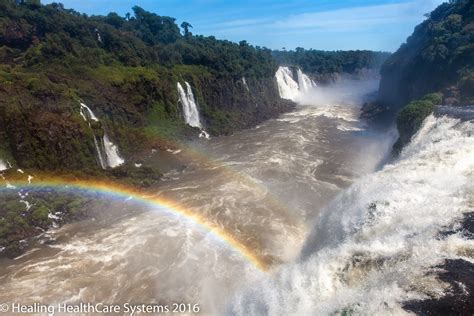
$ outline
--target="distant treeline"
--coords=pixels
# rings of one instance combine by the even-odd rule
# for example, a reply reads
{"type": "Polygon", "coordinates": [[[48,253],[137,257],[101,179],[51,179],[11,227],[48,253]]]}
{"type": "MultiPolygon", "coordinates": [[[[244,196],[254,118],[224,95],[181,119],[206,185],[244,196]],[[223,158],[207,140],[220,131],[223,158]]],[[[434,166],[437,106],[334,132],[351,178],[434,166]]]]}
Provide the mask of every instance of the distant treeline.
{"type": "Polygon", "coordinates": [[[294,50],[289,51],[273,50],[272,54],[279,64],[286,65],[295,65],[300,67],[304,71],[310,73],[317,73],[321,74],[334,73],[353,73],[363,69],[379,69],[385,61],[391,54],[387,52],[377,52],[366,50],[334,51],[308,50],[299,47],[294,50]]]}

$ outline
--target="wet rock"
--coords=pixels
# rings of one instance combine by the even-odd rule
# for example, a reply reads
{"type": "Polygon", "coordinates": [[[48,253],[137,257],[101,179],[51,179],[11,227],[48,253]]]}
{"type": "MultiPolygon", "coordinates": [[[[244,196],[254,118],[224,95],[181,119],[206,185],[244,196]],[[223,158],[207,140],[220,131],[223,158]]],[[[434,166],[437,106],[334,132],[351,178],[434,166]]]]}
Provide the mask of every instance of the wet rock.
{"type": "MultiPolygon", "coordinates": [[[[440,298],[431,298],[424,300],[406,302],[404,306],[407,310],[414,312],[419,315],[474,315],[474,264],[462,259],[458,259],[454,260],[450,259],[445,261],[442,265],[435,267],[443,270],[437,274],[440,280],[449,284],[449,292],[444,296],[440,298]]],[[[461,224],[454,228],[447,229],[439,234],[439,238],[444,238],[457,233],[462,233],[467,239],[474,239],[474,212],[466,214],[461,224]]]]}
{"type": "Polygon", "coordinates": [[[440,298],[434,298],[418,301],[412,301],[405,303],[404,308],[419,315],[474,315],[474,264],[461,259],[455,260],[446,260],[444,264],[439,266],[443,271],[438,274],[439,279],[449,284],[450,288],[449,292],[444,296],[440,298]]]}

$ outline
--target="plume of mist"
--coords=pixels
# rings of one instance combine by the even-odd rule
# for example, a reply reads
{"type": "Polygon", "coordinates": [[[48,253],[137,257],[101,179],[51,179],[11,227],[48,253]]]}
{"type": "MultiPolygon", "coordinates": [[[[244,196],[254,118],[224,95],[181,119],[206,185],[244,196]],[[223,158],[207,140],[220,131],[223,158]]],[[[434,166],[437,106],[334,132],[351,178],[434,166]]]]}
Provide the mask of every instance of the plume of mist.
{"type": "Polygon", "coordinates": [[[302,105],[313,105],[320,106],[344,104],[345,105],[360,106],[369,99],[376,92],[379,81],[378,79],[358,80],[343,77],[332,84],[313,87],[307,91],[299,95],[296,102],[302,105]]]}

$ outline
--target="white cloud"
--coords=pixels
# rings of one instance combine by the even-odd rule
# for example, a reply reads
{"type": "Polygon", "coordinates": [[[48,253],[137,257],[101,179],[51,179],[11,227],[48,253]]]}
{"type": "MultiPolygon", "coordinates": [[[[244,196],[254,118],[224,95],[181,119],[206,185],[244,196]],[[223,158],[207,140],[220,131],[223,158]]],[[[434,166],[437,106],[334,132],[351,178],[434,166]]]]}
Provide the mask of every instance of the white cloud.
{"type": "Polygon", "coordinates": [[[395,25],[403,23],[419,23],[423,18],[423,14],[427,13],[444,1],[440,0],[412,0],[398,3],[366,6],[314,12],[309,12],[293,15],[278,19],[262,18],[264,19],[252,19],[232,20],[207,26],[206,29],[214,29],[221,33],[227,33],[242,34],[246,32],[254,32],[257,27],[260,32],[276,32],[293,34],[295,31],[310,32],[317,32],[326,31],[330,32],[359,31],[366,29],[372,29],[389,25],[395,25]]]}

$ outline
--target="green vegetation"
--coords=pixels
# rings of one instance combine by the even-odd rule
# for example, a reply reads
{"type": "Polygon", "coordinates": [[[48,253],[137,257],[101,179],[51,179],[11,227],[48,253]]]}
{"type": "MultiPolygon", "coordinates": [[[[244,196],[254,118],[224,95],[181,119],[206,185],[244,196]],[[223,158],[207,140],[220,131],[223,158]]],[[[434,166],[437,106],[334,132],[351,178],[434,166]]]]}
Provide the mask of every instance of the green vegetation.
{"type": "Polygon", "coordinates": [[[29,208],[25,203],[20,201],[19,197],[16,191],[8,192],[2,192],[2,199],[0,199],[0,247],[4,247],[5,251],[0,254],[12,257],[19,255],[27,245],[26,239],[30,237],[34,236],[53,225],[52,215],[55,223],[60,224],[76,218],[81,218],[88,210],[92,203],[102,203],[92,197],[85,197],[79,194],[53,192],[49,190],[40,190],[38,191],[30,191],[28,196],[24,198],[29,202],[29,208]]]}
{"type": "Polygon", "coordinates": [[[281,64],[293,66],[292,65],[299,66],[304,72],[314,74],[352,73],[356,73],[364,69],[371,69],[378,70],[386,59],[390,56],[390,53],[384,52],[376,52],[364,50],[348,51],[334,51],[306,50],[302,48],[297,48],[293,51],[273,51],[272,53],[276,60],[281,64]]]}
{"type": "Polygon", "coordinates": [[[364,51],[338,52],[326,52],[298,49],[294,52],[273,52],[266,48],[250,46],[245,40],[238,43],[192,34],[192,26],[186,22],[181,23],[183,34],[173,18],[148,12],[137,6],[132,8],[132,13],[122,17],[113,12],[105,16],[88,16],[66,8],[58,3],[42,5],[37,1],[0,0],[0,154],[21,167],[45,170],[71,170],[98,169],[92,135],[101,135],[106,131],[125,157],[129,158],[151,147],[163,147],[166,142],[194,137],[198,133],[183,123],[182,109],[178,101],[176,82],[189,81],[199,105],[203,123],[211,135],[229,134],[236,130],[252,126],[290,109],[292,105],[279,97],[273,78],[279,63],[296,63],[309,72],[351,72],[378,65],[387,54],[364,51]],[[102,122],[90,128],[79,114],[79,102],[85,102],[102,122]],[[249,83],[250,92],[243,86],[242,77],[249,83]]]}
{"type": "Polygon", "coordinates": [[[421,99],[410,102],[407,106],[402,109],[398,115],[396,121],[399,134],[399,138],[394,145],[394,150],[397,154],[400,152],[404,145],[408,144],[414,134],[418,131],[426,117],[428,117],[434,110],[435,106],[441,104],[443,97],[441,93],[433,93],[425,96],[421,99]]]}
{"type": "MultiPolygon", "coordinates": [[[[280,99],[273,76],[279,63],[296,63],[309,72],[352,72],[378,64],[377,58],[383,58],[384,54],[367,52],[321,52],[315,51],[273,52],[266,48],[250,46],[245,40],[237,43],[192,34],[192,26],[186,22],[181,23],[182,33],[173,18],[155,14],[135,6],[124,18],[113,12],[105,16],[88,16],[66,8],[58,3],[43,5],[37,0],[0,0],[0,159],[7,160],[37,178],[42,173],[60,176],[66,174],[72,178],[96,178],[114,181],[133,186],[147,187],[156,184],[161,176],[161,171],[152,166],[134,167],[133,163],[139,160],[152,149],[172,147],[174,143],[196,137],[198,131],[184,124],[181,106],[178,102],[177,82],[189,82],[199,106],[202,121],[210,135],[229,134],[236,130],[253,126],[292,108],[294,103],[280,99]],[[94,138],[102,136],[106,131],[128,163],[112,170],[102,170],[97,162],[94,138]],[[101,122],[86,122],[80,114],[80,102],[87,104],[101,122]],[[243,77],[249,85],[243,85],[243,77]]],[[[6,247],[9,254],[18,254],[24,246],[21,240],[34,236],[52,225],[51,214],[61,213],[60,223],[79,216],[87,210],[89,200],[75,195],[58,196],[51,193],[29,196],[30,208],[20,202],[17,193],[3,193],[0,202],[0,246],[6,247]]],[[[19,175],[12,169],[3,173],[10,179],[19,175]]]]}
{"type": "Polygon", "coordinates": [[[151,147],[164,146],[167,140],[195,137],[197,133],[183,123],[182,111],[178,101],[176,82],[189,81],[198,101],[205,126],[214,135],[232,132],[276,115],[290,108],[287,102],[280,100],[275,86],[265,87],[272,79],[277,67],[269,49],[251,46],[244,41],[237,43],[191,34],[191,24],[182,22],[183,36],[173,18],[161,16],[134,6],[132,15],[121,17],[114,12],[104,16],[89,16],[64,8],[62,4],[41,5],[38,1],[0,0],[0,154],[23,168],[46,170],[71,170],[98,169],[92,136],[107,132],[125,157],[131,157],[151,147]],[[79,105],[81,101],[86,103],[101,120],[101,124],[90,128],[79,114],[79,105]],[[241,97],[246,91],[240,82],[243,77],[256,84],[251,96],[241,97]]]}
{"type": "Polygon", "coordinates": [[[243,76],[272,76],[276,65],[268,49],[250,46],[244,41],[238,44],[228,41],[217,40],[213,37],[193,36],[189,29],[191,25],[185,21],[182,25],[186,35],[182,36],[174,18],[163,16],[148,12],[137,6],[132,8],[134,15],[127,18],[111,13],[106,16],[87,16],[69,9],[65,9],[62,4],[38,5],[28,1],[18,4],[12,0],[0,0],[0,42],[2,46],[4,62],[20,58],[23,65],[36,66],[58,62],[64,65],[86,65],[96,67],[103,65],[149,66],[157,64],[171,66],[179,64],[203,66],[222,76],[229,75],[239,78],[243,76]]]}
{"type": "MultiPolygon", "coordinates": [[[[178,102],[177,82],[189,81],[199,105],[202,120],[209,132],[214,135],[231,133],[235,130],[251,126],[290,109],[292,104],[280,99],[273,78],[278,65],[268,49],[252,46],[244,41],[237,43],[192,34],[190,23],[182,23],[183,35],[172,17],[163,17],[134,6],[132,15],[121,17],[114,13],[103,16],[88,16],[65,8],[60,4],[41,5],[39,1],[27,0],[0,0],[0,159],[9,161],[37,178],[41,174],[98,179],[117,182],[136,187],[156,185],[162,175],[157,167],[144,165],[138,169],[132,164],[154,149],[173,147],[178,142],[197,136],[198,131],[184,124],[181,106],[178,102]],[[94,136],[102,136],[106,131],[128,163],[114,169],[102,170],[96,160],[94,136]],[[87,104],[101,122],[86,122],[80,114],[80,102],[87,104]],[[251,93],[241,84],[244,76],[251,87],[251,93]]],[[[87,212],[90,199],[71,194],[62,195],[49,192],[29,193],[29,209],[14,191],[1,193],[0,206],[0,247],[6,247],[6,255],[17,256],[27,244],[24,240],[37,235],[54,224],[50,214],[60,213],[60,218],[53,220],[58,224],[80,217],[87,212]]],[[[6,178],[11,179],[20,176],[13,168],[3,173],[6,178]]]]}
{"type": "Polygon", "coordinates": [[[455,106],[474,104],[474,2],[470,0],[452,0],[438,6],[434,11],[426,15],[427,19],[415,28],[414,32],[401,47],[384,62],[381,69],[381,80],[378,98],[376,102],[364,105],[362,116],[389,125],[395,117],[400,136],[394,147],[394,152],[398,153],[417,131],[426,117],[433,111],[433,106],[439,104],[455,106]]]}
{"type": "Polygon", "coordinates": [[[441,92],[445,95],[444,104],[458,105],[474,103],[474,2],[470,0],[455,0],[442,4],[427,16],[426,20],[415,28],[414,32],[407,40],[384,64],[381,70],[382,78],[380,87],[379,98],[381,102],[389,105],[394,112],[412,100],[417,99],[428,93],[441,92]]]}

